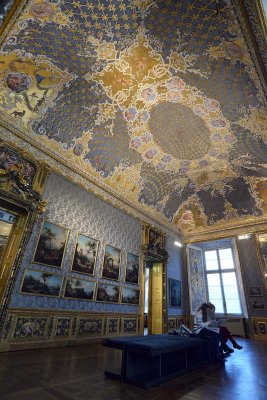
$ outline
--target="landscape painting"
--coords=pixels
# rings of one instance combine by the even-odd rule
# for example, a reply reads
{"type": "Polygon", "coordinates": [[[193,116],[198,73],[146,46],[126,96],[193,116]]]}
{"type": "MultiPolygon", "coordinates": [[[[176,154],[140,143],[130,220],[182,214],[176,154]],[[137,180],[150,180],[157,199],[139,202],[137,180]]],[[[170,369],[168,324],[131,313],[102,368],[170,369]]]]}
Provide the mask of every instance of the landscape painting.
{"type": "Polygon", "coordinates": [[[169,279],[169,306],[172,307],[181,307],[181,281],[170,278],[169,279]]]}
{"type": "Polygon", "coordinates": [[[254,300],[256,301],[252,301],[252,309],[255,310],[263,310],[265,309],[265,305],[263,300],[254,300]]]}
{"type": "Polygon", "coordinates": [[[20,293],[35,295],[52,296],[59,297],[62,279],[60,276],[45,272],[33,270],[25,270],[25,272],[21,286],[20,293]]]}
{"type": "Polygon", "coordinates": [[[121,303],[126,304],[139,305],[140,294],[140,290],[138,289],[129,288],[123,287],[122,290],[121,303]]]}
{"type": "Polygon", "coordinates": [[[96,259],[98,246],[98,241],[89,237],[79,234],[77,237],[77,239],[73,261],[72,267],[72,271],[90,275],[93,275],[94,273],[96,259]]]}
{"type": "Polygon", "coordinates": [[[41,264],[59,268],[61,267],[65,249],[66,244],[69,232],[69,230],[57,225],[47,221],[44,221],[41,230],[35,253],[33,260],[33,263],[41,264]]]}
{"type": "Polygon", "coordinates": [[[95,282],[85,280],[75,279],[69,279],[71,278],[67,279],[64,293],[64,297],[66,298],[84,300],[88,300],[92,301],[94,299],[95,283],[95,282]]]}
{"type": "Polygon", "coordinates": [[[106,244],[105,250],[103,266],[102,271],[102,277],[105,278],[115,280],[119,280],[120,266],[120,260],[121,250],[118,249],[114,247],[107,245],[106,244]]]}
{"type": "Polygon", "coordinates": [[[137,256],[133,254],[128,252],[127,257],[127,261],[125,273],[125,282],[134,284],[138,284],[139,282],[139,256],[137,256]]]}
{"type": "Polygon", "coordinates": [[[96,301],[106,302],[113,303],[118,303],[119,299],[120,290],[119,286],[112,285],[103,283],[99,283],[97,292],[96,301]]]}

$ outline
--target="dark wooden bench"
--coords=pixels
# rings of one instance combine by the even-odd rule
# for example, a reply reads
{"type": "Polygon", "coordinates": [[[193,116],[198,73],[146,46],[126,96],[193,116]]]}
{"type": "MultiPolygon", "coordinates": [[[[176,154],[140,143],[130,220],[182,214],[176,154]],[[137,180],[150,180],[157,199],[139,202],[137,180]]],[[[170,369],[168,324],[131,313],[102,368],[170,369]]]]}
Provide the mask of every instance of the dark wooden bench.
{"type": "Polygon", "coordinates": [[[121,367],[119,372],[105,371],[105,375],[112,378],[141,387],[146,388],[156,385],[173,377],[190,370],[214,359],[214,352],[213,341],[207,337],[203,338],[195,337],[182,337],[166,334],[154,335],[129,337],[109,338],[105,340],[104,345],[108,347],[121,350],[122,354],[121,367]]]}

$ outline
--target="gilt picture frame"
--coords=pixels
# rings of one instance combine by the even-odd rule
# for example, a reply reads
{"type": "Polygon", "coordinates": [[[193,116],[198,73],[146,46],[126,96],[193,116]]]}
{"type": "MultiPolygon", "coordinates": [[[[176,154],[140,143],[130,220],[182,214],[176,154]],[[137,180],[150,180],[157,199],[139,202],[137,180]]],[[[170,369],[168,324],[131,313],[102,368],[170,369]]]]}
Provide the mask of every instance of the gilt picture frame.
{"type": "Polygon", "coordinates": [[[83,280],[78,278],[67,278],[65,282],[64,292],[63,297],[66,299],[71,299],[87,301],[94,301],[95,294],[96,282],[87,280],[83,280]]]}
{"type": "Polygon", "coordinates": [[[127,254],[127,260],[125,268],[125,281],[126,283],[135,284],[139,285],[140,267],[140,257],[129,252],[127,254]]]}
{"type": "Polygon", "coordinates": [[[139,305],[140,301],[140,289],[126,287],[122,287],[121,292],[121,304],[128,304],[135,305],[139,305]]]}
{"type": "Polygon", "coordinates": [[[33,258],[32,263],[44,265],[57,268],[61,268],[65,252],[67,242],[69,234],[69,230],[61,226],[43,219],[33,258]]]}
{"type": "Polygon", "coordinates": [[[251,303],[252,308],[254,311],[258,311],[265,310],[265,305],[263,300],[252,300],[251,303]]]}
{"type": "Polygon", "coordinates": [[[121,250],[110,245],[106,245],[105,247],[103,263],[102,268],[102,278],[114,280],[118,281],[120,276],[121,254],[121,250]]]}
{"type": "Polygon", "coordinates": [[[96,262],[98,249],[99,241],[88,236],[81,234],[77,233],[76,238],[75,252],[74,253],[72,262],[71,271],[76,272],[93,276],[95,271],[96,262]]]}
{"type": "Polygon", "coordinates": [[[169,279],[169,306],[172,307],[181,308],[181,282],[182,281],[170,278],[169,279]]]}
{"type": "Polygon", "coordinates": [[[254,287],[249,287],[249,295],[252,297],[258,297],[263,296],[262,287],[258,286],[252,286],[254,287]]]}
{"type": "Polygon", "coordinates": [[[62,283],[62,276],[45,271],[40,271],[33,269],[25,269],[21,283],[20,289],[19,293],[22,294],[33,295],[37,296],[58,297],[60,296],[60,294],[62,283]]]}
{"type": "Polygon", "coordinates": [[[120,287],[117,285],[108,284],[103,282],[99,282],[97,288],[96,296],[96,300],[97,302],[114,303],[119,303],[120,295],[120,287]]]}

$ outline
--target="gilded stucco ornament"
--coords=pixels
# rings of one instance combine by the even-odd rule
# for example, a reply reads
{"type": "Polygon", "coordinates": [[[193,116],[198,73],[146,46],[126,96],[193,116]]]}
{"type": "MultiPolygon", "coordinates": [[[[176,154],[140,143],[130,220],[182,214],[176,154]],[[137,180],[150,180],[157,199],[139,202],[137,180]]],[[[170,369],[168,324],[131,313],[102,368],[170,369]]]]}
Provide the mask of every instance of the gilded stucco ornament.
{"type": "Polygon", "coordinates": [[[6,29],[1,46],[0,107],[3,118],[16,133],[44,153],[51,166],[55,165],[56,170],[126,210],[134,209],[144,216],[172,230],[182,229],[185,233],[207,230],[236,219],[263,218],[265,214],[260,198],[262,191],[251,190],[251,182],[254,178],[260,181],[266,177],[266,102],[264,96],[264,86],[245,29],[238,23],[239,7],[223,1],[201,0],[192,4],[173,1],[126,1],[122,3],[86,0],[82,2],[32,0],[22,2],[17,14],[6,29]]]}

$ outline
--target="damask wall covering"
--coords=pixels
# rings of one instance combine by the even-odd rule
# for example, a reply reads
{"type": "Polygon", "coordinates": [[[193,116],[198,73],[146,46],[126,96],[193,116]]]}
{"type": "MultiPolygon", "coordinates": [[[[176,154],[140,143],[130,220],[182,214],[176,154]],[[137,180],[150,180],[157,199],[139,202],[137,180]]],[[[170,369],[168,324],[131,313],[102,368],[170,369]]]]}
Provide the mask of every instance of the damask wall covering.
{"type": "Polygon", "coordinates": [[[68,1],[22,0],[19,4],[16,16],[6,29],[1,43],[0,102],[1,119],[41,150],[99,185],[102,189],[114,193],[125,203],[129,204],[160,223],[186,235],[236,223],[240,220],[247,223],[266,218],[267,139],[266,85],[246,29],[246,24],[237,0],[200,0],[192,2],[185,0],[68,1]]]}
{"type": "Polygon", "coordinates": [[[39,271],[62,275],[63,279],[70,278],[85,279],[95,282],[99,281],[120,286],[138,287],[134,285],[124,284],[124,270],[126,259],[126,250],[139,256],[141,251],[141,224],[135,219],[91,195],[84,190],[79,188],[56,174],[50,174],[43,197],[47,202],[47,209],[35,226],[32,234],[21,265],[10,306],[23,308],[30,307],[53,309],[98,311],[129,312],[138,313],[140,307],[136,306],[90,302],[43,296],[35,296],[19,293],[22,279],[25,269],[34,269],[39,271]],[[55,268],[32,262],[43,218],[44,219],[62,226],[70,230],[62,265],[62,268],[55,268]],[[70,271],[75,250],[76,238],[77,233],[83,234],[96,239],[100,240],[99,245],[94,276],[90,276],[70,271]],[[101,278],[101,274],[105,243],[122,250],[121,268],[119,282],[101,278]]]}

